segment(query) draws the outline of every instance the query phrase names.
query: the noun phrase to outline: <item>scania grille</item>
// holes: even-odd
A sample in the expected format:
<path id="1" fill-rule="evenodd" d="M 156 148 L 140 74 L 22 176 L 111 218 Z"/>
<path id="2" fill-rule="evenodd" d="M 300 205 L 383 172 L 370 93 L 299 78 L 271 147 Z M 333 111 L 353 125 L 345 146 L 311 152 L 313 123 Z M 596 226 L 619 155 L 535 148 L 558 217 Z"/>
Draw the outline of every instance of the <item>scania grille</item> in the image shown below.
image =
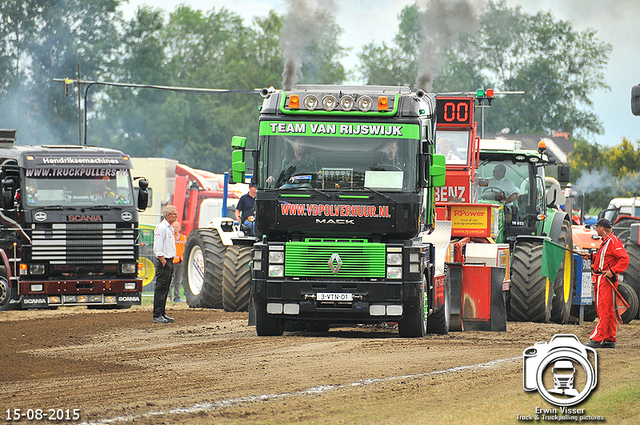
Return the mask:
<path id="1" fill-rule="evenodd" d="M 124 228 L 118 228 L 115 223 L 92 224 L 54 224 L 49 226 L 35 225 L 32 231 L 32 259 L 36 261 L 47 261 L 51 264 L 81 265 L 102 264 L 116 264 L 120 261 L 135 261 L 134 248 L 134 227 Z"/>
<path id="2" fill-rule="evenodd" d="M 317 241 L 290 242 L 285 245 L 285 276 L 314 277 L 359 278 L 385 278 L 385 244 L 369 243 L 365 241 L 355 241 L 346 240 L 342 242 L 321 240 Z"/>

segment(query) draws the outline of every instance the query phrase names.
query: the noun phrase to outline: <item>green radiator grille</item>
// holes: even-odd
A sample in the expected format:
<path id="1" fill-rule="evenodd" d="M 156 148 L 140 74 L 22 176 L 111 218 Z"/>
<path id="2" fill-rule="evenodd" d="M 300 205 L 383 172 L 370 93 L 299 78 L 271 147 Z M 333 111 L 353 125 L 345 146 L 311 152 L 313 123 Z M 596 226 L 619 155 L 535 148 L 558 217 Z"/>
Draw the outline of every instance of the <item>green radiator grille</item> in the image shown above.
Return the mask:
<path id="1" fill-rule="evenodd" d="M 303 242 L 290 242 L 286 244 L 285 253 L 285 276 L 316 277 L 370 278 L 383 278 L 385 274 L 385 244 L 371 243 L 360 240 L 355 241 L 347 240 L 342 241 L 328 240 L 310 240 Z M 332 267 L 329 263 L 333 257 Z"/>

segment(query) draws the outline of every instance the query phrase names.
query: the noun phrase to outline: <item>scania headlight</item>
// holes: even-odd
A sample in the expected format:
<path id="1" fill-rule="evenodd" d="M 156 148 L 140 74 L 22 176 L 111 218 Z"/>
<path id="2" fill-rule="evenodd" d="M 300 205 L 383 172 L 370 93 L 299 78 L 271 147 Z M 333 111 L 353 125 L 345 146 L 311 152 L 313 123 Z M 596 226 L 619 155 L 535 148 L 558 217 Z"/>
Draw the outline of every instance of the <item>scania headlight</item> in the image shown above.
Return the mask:
<path id="1" fill-rule="evenodd" d="M 121 265 L 121 272 L 124 274 L 132 274 L 137 273 L 137 263 L 124 263 L 122 264 Z"/>
<path id="2" fill-rule="evenodd" d="M 45 273 L 45 265 L 43 264 L 31 264 L 30 267 L 30 273 L 33 275 L 41 275 Z"/>
<path id="3" fill-rule="evenodd" d="M 135 290 L 136 288 L 136 283 L 134 282 L 125 282 L 124 285 L 124 289 L 127 290 Z"/>

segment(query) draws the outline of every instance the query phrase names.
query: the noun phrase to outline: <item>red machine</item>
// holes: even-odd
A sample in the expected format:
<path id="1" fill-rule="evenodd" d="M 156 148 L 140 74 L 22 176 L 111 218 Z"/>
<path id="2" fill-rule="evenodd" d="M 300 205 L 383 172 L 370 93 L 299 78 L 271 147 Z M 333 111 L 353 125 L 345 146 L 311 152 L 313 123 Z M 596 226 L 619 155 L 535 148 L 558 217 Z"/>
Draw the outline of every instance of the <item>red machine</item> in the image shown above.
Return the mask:
<path id="1" fill-rule="evenodd" d="M 225 175 L 212 173 L 204 170 L 197 170 L 182 164 L 177 164 L 175 170 L 176 174 L 175 183 L 175 189 L 173 194 L 172 203 L 178 209 L 178 220 L 183 224 L 182 233 L 188 236 L 194 230 L 201 227 L 207 227 L 212 217 L 219 216 L 226 216 L 226 211 L 223 211 L 227 205 L 226 200 L 231 199 L 239 199 L 242 193 L 236 190 L 234 184 L 230 189 L 227 182 L 226 198 L 225 195 Z"/>
<path id="2" fill-rule="evenodd" d="M 451 241 L 448 262 L 452 283 L 452 326 L 461 330 L 483 330 L 506 331 L 506 313 L 502 293 L 509 283 L 509 249 L 507 244 L 495 244 L 493 239 L 498 232 L 495 205 L 477 202 L 479 192 L 475 174 L 479 164 L 479 139 L 476 134 L 477 126 L 473 116 L 475 96 L 438 96 L 437 101 L 437 152 L 446 156 L 446 185 L 436 189 L 435 199 L 437 220 L 451 221 Z"/>

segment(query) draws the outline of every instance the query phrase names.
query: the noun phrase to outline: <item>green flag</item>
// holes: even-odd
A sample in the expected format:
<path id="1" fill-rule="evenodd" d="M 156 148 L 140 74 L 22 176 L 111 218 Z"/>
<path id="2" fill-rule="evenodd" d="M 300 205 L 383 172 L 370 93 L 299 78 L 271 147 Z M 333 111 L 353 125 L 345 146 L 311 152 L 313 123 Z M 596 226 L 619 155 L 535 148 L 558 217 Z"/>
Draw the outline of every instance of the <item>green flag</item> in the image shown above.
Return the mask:
<path id="1" fill-rule="evenodd" d="M 546 239 L 543 242 L 543 248 L 541 270 L 541 275 L 547 277 L 551 280 L 554 280 L 559 271 L 561 265 L 564 259 L 566 248 L 563 246 Z"/>

